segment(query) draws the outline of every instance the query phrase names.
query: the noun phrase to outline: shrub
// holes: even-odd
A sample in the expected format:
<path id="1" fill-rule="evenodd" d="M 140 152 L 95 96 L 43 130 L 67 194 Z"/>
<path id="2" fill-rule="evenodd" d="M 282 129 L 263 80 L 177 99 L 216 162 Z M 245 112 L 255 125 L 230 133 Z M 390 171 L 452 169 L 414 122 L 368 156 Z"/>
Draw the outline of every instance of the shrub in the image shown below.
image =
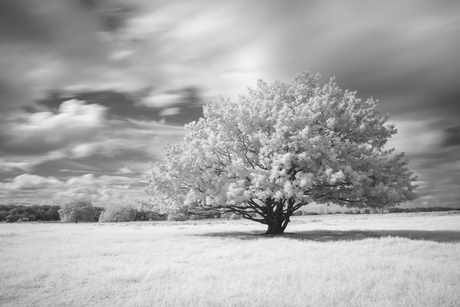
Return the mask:
<path id="1" fill-rule="evenodd" d="M 228 212 L 221 214 L 221 218 L 226 218 L 228 221 L 230 218 L 230 216 L 234 213 Z"/>
<path id="2" fill-rule="evenodd" d="M 360 210 L 361 209 L 353 208 L 351 210 L 352 214 L 360 214 L 361 213 Z"/>
<path id="3" fill-rule="evenodd" d="M 185 221 L 187 220 L 187 216 L 185 214 L 179 213 L 169 213 L 167 219 L 169 221 Z"/>
<path id="4" fill-rule="evenodd" d="M 165 220 L 167 219 L 167 215 L 158 213 L 159 212 L 149 212 L 147 215 L 149 221 Z"/>
<path id="5" fill-rule="evenodd" d="M 370 213 L 373 214 L 379 214 L 380 213 L 378 208 L 370 208 Z"/>
<path id="6" fill-rule="evenodd" d="M 205 218 L 204 216 L 193 214 L 194 215 L 190 215 L 189 218 L 191 220 L 200 220 Z"/>
<path id="7" fill-rule="evenodd" d="M 12 222 L 16 222 L 22 218 L 22 216 L 16 213 L 17 214 L 11 214 L 6 217 L 6 219 L 11 221 Z"/>
<path id="8" fill-rule="evenodd" d="M 63 205 L 59 211 L 59 214 L 63 222 L 74 222 L 83 221 L 94 222 L 94 219 L 97 213 L 92 204 L 91 201 L 83 199 L 76 199 L 78 200 L 73 200 Z M 42 219 L 40 215 L 39 214 L 39 218 Z"/>
<path id="9" fill-rule="evenodd" d="M 229 220 L 237 220 L 241 219 L 241 216 L 235 213 L 232 213 L 229 218 Z"/>
<path id="10" fill-rule="evenodd" d="M 135 214 L 133 214 L 133 208 L 129 204 L 123 203 L 112 203 L 107 205 L 106 211 L 102 211 L 99 217 L 99 222 L 127 222 L 131 221 L 135 218 Z"/>

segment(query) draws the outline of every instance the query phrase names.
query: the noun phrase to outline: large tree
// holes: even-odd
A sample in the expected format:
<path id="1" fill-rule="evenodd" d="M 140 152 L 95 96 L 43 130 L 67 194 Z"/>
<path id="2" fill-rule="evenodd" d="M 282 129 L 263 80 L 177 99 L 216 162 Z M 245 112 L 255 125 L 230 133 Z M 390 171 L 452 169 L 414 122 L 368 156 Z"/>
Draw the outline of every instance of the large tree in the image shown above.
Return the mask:
<path id="1" fill-rule="evenodd" d="M 185 206 L 191 210 L 233 212 L 245 218 L 268 225 L 267 234 L 283 234 L 293 212 L 310 203 L 332 203 L 349 207 L 384 207 L 415 199 L 417 195 L 413 191 L 416 186 L 411 183 L 417 179 L 408 168 L 404 153 L 394 155 L 394 151 L 383 148 L 389 138 L 397 132 L 394 125 L 386 123 L 389 115 L 380 117 L 373 99 L 362 101 L 356 97 L 356 92 L 341 90 L 332 78 L 325 86 L 320 86 L 318 75 L 302 72 L 289 83 L 277 82 L 270 84 L 259 80 L 255 89 L 248 88 L 248 96 L 240 96 L 237 102 L 222 98 L 204 107 L 204 117 L 187 125 L 189 133 L 181 143 L 167 145 L 166 163 L 151 164 L 146 191 L 150 196 L 150 201 L 170 210 L 178 210 Z"/>

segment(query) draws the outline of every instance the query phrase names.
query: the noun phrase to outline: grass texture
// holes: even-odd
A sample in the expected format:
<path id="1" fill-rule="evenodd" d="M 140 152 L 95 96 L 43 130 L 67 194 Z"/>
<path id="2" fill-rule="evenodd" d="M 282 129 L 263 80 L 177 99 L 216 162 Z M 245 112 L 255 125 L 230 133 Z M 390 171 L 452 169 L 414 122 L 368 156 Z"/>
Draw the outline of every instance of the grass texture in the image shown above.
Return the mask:
<path id="1" fill-rule="evenodd" d="M 386 215 L 295 217 L 284 236 L 263 236 L 264 227 L 247 221 L 206 220 L 181 222 L 139 222 L 111 224 L 81 223 L 75 224 L 45 223 L 0 224 L 0 306 L 229 306 L 259 306 L 263 307 L 300 306 L 389 306 L 443 306 L 460 307 L 460 215 L 432 214 Z"/>

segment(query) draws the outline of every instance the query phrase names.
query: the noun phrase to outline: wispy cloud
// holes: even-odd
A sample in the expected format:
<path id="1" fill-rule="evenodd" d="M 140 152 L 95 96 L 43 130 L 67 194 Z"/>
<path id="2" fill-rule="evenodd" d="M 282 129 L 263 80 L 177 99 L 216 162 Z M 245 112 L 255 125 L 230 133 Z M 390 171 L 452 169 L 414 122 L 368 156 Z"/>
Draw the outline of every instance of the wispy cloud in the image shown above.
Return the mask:
<path id="1" fill-rule="evenodd" d="M 65 200 L 79 198 L 86 198 L 96 202 L 103 202 L 122 199 L 127 200 L 134 196 L 138 196 L 141 192 L 139 185 L 140 179 L 135 177 L 117 176 L 109 176 L 105 175 L 97 177 L 92 174 L 86 174 L 79 177 L 74 177 L 67 180 L 62 180 L 55 177 L 44 177 L 36 175 L 26 174 L 22 174 L 5 183 L 0 183 L 1 190 L 0 195 L 6 197 L 17 195 L 21 195 L 26 197 L 35 193 L 40 193 L 56 200 Z"/>

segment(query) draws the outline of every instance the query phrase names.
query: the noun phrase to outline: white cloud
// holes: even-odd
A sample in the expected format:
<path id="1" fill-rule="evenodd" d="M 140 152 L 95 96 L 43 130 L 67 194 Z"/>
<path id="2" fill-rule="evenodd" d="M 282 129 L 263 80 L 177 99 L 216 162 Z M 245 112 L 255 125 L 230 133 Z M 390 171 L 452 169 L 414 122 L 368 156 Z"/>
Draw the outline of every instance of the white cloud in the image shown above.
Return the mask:
<path id="1" fill-rule="evenodd" d="M 126 200 L 134 195 L 141 194 L 140 188 L 135 188 L 131 191 L 129 190 L 131 185 L 139 183 L 139 178 L 134 178 L 122 176 L 109 176 L 105 175 L 97 177 L 92 174 L 86 174 L 82 176 L 72 178 L 65 182 L 66 189 L 60 191 L 56 194 L 56 198 L 88 198 L 93 201 L 100 202 L 104 202 L 114 200 Z"/>
<path id="2" fill-rule="evenodd" d="M 159 116 L 163 116 L 165 117 L 175 115 L 180 113 L 181 111 L 181 109 L 177 107 L 173 107 L 171 108 L 167 108 L 160 111 Z"/>
<path id="3" fill-rule="evenodd" d="M 176 104 L 181 102 L 182 100 L 182 95 L 178 94 L 165 93 L 159 92 L 153 92 L 147 96 L 142 98 L 139 102 L 140 105 L 142 105 L 150 107 L 162 108 L 167 107 L 170 105 Z"/>
<path id="4" fill-rule="evenodd" d="M 116 51 L 111 54 L 110 57 L 113 61 L 118 61 L 123 60 L 130 57 L 131 56 L 136 52 L 132 50 L 118 50 L 120 51 Z"/>
<path id="5" fill-rule="evenodd" d="M 6 173 L 7 173 L 15 171 L 27 171 L 31 170 L 36 163 L 32 162 L 8 162 L 0 160 L 0 171 Z"/>
<path id="6" fill-rule="evenodd" d="M 139 178 L 134 178 L 123 176 L 111 176 L 105 175 L 97 177 L 92 174 L 87 174 L 65 180 L 59 179 L 55 177 L 46 177 L 28 174 L 22 174 L 5 183 L 0 183 L 1 195 L 6 195 L 14 197 L 15 193 L 24 193 L 28 191 L 33 191 L 37 195 L 48 196 L 57 199 L 64 199 L 87 198 L 93 201 L 99 202 L 103 202 L 115 200 L 126 200 L 137 195 L 143 195 L 142 190 L 138 187 L 131 187 L 141 182 Z"/>
<path id="7" fill-rule="evenodd" d="M 63 186 L 63 182 L 58 179 L 54 177 L 44 177 L 36 175 L 23 174 L 16 177 L 10 182 L 4 183 L 0 183 L 0 187 L 7 190 L 36 190 L 50 188 L 59 188 Z"/>
<path id="8" fill-rule="evenodd" d="M 50 130 L 61 129 L 70 127 L 77 128 L 81 128 L 89 126 L 97 126 L 102 124 L 104 120 L 104 116 L 106 109 L 105 107 L 95 104 L 85 105 L 84 101 L 72 100 L 65 101 L 59 106 L 58 114 L 54 114 L 51 112 L 38 112 L 29 115 L 25 123 L 16 129 L 26 132 L 32 130 Z"/>
<path id="9" fill-rule="evenodd" d="M 127 167 L 126 166 L 124 167 L 120 169 L 119 169 L 117 173 L 122 174 L 133 174 L 134 172 Z"/>
<path id="10" fill-rule="evenodd" d="M 24 115 L 8 122 L 2 127 L 6 133 L 7 140 L 2 147 L 11 152 L 26 152 L 24 153 L 38 152 L 42 153 L 64 148 L 69 145 L 84 141 L 88 141 L 96 136 L 105 123 L 105 116 L 106 108 L 96 104 L 85 105 L 83 101 L 70 100 L 62 103 L 56 115 L 51 112 L 39 112 L 28 115 Z"/>
<path id="11" fill-rule="evenodd" d="M 98 144 L 96 143 L 82 143 L 84 144 L 79 144 L 72 148 L 71 151 L 73 155 L 73 157 L 78 158 L 86 157 L 91 155 L 97 152 L 98 148 Z"/>

